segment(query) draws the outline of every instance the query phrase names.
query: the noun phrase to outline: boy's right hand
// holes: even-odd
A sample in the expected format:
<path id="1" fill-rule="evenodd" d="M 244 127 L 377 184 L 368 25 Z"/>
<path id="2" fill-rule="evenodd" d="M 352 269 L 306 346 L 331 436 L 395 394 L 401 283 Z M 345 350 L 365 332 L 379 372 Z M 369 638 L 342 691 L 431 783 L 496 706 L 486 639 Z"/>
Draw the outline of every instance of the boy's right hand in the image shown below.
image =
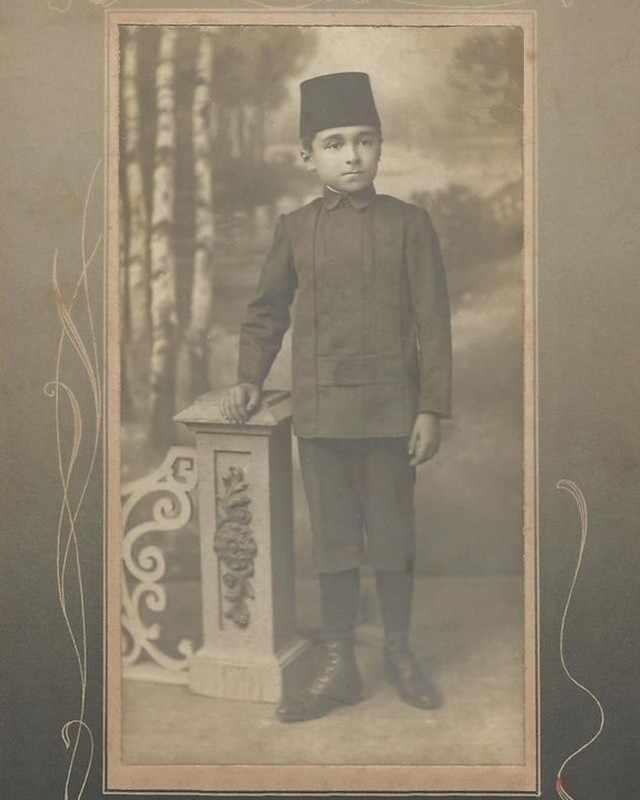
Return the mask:
<path id="1" fill-rule="evenodd" d="M 225 419 L 236 423 L 244 423 L 248 418 L 260 405 L 261 391 L 259 387 L 250 383 L 239 383 L 226 391 L 223 396 L 220 403 L 220 409 L 222 414 Z"/>

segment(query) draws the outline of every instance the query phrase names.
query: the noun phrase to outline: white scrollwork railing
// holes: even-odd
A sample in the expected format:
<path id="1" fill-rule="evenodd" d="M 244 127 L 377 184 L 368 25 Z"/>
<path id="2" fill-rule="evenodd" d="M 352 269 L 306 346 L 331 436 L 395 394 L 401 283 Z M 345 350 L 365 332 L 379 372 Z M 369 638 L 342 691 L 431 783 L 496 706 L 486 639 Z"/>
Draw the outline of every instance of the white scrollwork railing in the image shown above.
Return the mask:
<path id="1" fill-rule="evenodd" d="M 145 624 L 140 613 L 143 607 L 152 612 L 164 612 L 167 604 L 167 591 L 162 582 L 167 570 L 166 556 L 159 544 L 142 541 L 143 537 L 181 531 L 190 521 L 194 514 L 193 494 L 197 481 L 195 447 L 171 447 L 159 468 L 143 478 L 123 485 L 121 490 L 122 508 L 122 616 L 123 662 L 125 671 L 146 656 L 162 669 L 177 672 L 185 670 L 194 651 L 193 642 L 183 639 L 177 645 L 178 657 L 165 652 L 159 645 L 161 630 L 159 623 Z"/>

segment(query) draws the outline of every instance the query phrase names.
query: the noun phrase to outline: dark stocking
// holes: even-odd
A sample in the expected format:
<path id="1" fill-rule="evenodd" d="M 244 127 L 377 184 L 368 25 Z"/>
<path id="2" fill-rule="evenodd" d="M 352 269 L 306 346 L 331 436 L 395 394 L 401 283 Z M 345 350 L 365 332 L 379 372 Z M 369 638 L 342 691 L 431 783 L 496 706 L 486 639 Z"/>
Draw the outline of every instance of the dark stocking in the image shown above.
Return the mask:
<path id="1" fill-rule="evenodd" d="M 326 640 L 354 640 L 359 600 L 359 572 L 358 568 L 331 573 L 320 573 L 321 604 Z"/>
<path id="2" fill-rule="evenodd" d="M 376 570 L 376 576 L 377 590 L 380 603 L 384 627 L 386 635 L 397 633 L 408 634 L 410 626 L 411 604 L 413 589 L 413 568 L 404 570 Z"/>

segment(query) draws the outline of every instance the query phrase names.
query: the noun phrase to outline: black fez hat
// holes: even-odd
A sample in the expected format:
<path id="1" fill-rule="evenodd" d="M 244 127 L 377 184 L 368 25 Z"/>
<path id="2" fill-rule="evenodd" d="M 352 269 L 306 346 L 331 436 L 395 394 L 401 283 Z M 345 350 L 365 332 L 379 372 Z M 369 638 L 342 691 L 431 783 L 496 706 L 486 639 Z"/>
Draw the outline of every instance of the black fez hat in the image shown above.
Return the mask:
<path id="1" fill-rule="evenodd" d="M 376 108 L 368 74 L 360 72 L 345 72 L 324 75 L 303 81 L 300 86 L 301 92 L 300 138 L 313 137 L 317 132 L 330 128 L 357 125 L 370 125 L 380 128 L 380 121 Z"/>

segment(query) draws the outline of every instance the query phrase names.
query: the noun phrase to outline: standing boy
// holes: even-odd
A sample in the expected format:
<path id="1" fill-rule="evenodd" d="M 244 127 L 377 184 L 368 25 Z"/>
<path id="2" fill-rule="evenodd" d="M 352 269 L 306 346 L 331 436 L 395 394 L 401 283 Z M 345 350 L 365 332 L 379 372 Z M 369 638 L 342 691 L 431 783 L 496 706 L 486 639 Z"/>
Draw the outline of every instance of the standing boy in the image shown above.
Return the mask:
<path id="1" fill-rule="evenodd" d="M 319 574 L 326 654 L 318 674 L 297 696 L 282 703 L 278 710 L 279 719 L 290 722 L 323 716 L 341 705 L 357 703 L 363 694 L 355 656 L 355 631 L 359 594 L 359 567 L 366 557 L 374 567 L 385 632 L 383 669 L 405 702 L 422 709 L 438 705 L 434 688 L 420 669 L 409 646 L 409 635 L 414 556 L 414 495 L 415 467 L 435 456 L 440 446 L 440 418 L 450 416 L 451 356 L 450 315 L 445 277 L 437 237 L 426 211 L 398 199 L 376 193 L 373 185 L 381 152 L 381 127 L 367 73 L 327 74 L 301 83 L 301 131 L 303 161 L 322 180 L 323 196 L 278 220 L 274 241 L 262 271 L 257 292 L 241 331 L 237 385 L 224 398 L 221 410 L 226 417 L 240 423 L 258 407 L 263 384 L 290 323 L 290 306 L 296 294 L 293 330 L 293 424 L 298 440 L 302 476 L 310 511 L 315 565 Z"/>

